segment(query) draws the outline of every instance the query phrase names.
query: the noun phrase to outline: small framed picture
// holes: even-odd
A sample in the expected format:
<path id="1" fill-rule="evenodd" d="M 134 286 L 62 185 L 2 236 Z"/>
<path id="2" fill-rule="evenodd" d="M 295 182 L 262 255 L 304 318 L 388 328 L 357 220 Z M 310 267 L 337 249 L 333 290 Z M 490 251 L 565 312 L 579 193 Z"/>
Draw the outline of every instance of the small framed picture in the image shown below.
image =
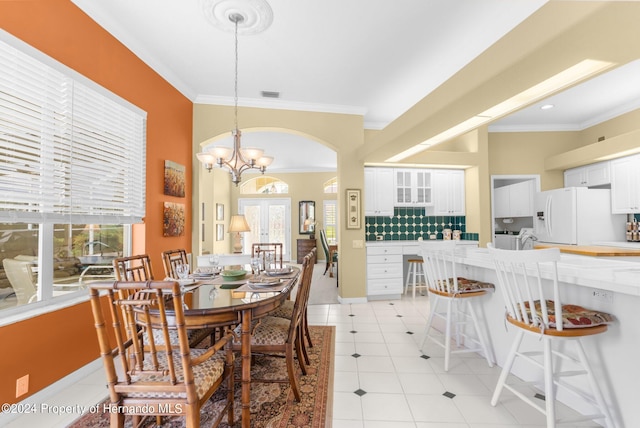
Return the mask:
<path id="1" fill-rule="evenodd" d="M 164 202 L 164 210 L 163 215 L 164 219 L 163 226 L 163 236 L 167 237 L 178 236 L 183 236 L 185 231 L 185 205 L 177 203 Z"/>
<path id="2" fill-rule="evenodd" d="M 224 239 L 224 224 L 217 224 L 216 227 L 216 241 L 223 241 Z"/>
<path id="3" fill-rule="evenodd" d="M 224 219 L 224 204 L 220 203 L 216 203 L 216 221 L 223 221 Z"/>
<path id="4" fill-rule="evenodd" d="M 360 205 L 361 193 L 360 189 L 346 189 L 346 217 L 346 229 L 361 229 L 361 207 Z"/>
<path id="5" fill-rule="evenodd" d="M 169 196 L 184 197 L 185 195 L 185 166 L 169 160 L 165 160 L 164 177 L 164 194 Z"/>

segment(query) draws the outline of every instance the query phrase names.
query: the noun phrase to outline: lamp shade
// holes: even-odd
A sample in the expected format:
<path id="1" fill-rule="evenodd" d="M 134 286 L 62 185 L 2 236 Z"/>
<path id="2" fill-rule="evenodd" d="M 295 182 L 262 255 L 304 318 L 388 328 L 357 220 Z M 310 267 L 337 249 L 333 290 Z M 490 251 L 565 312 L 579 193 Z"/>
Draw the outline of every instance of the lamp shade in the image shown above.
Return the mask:
<path id="1" fill-rule="evenodd" d="M 210 165 L 215 163 L 216 162 L 216 158 L 211 154 L 206 152 L 200 152 L 202 153 L 197 153 L 196 155 L 199 161 L 205 164 L 209 164 Z"/>
<path id="2" fill-rule="evenodd" d="M 261 156 L 256 162 L 257 165 L 263 167 L 267 167 L 273 162 L 274 158 L 271 156 Z"/>
<path id="3" fill-rule="evenodd" d="M 230 221 L 229 232 L 245 232 L 250 231 L 249 226 L 244 216 L 245 215 L 233 215 Z"/>
<path id="4" fill-rule="evenodd" d="M 231 156 L 232 152 L 231 148 L 220 146 L 216 146 L 218 147 L 213 147 L 210 151 L 210 153 L 214 156 L 219 159 L 227 159 Z"/>
<path id="5" fill-rule="evenodd" d="M 241 149 L 243 155 L 247 158 L 254 161 L 259 159 L 263 156 L 264 152 L 264 150 L 258 148 L 249 147 Z"/>

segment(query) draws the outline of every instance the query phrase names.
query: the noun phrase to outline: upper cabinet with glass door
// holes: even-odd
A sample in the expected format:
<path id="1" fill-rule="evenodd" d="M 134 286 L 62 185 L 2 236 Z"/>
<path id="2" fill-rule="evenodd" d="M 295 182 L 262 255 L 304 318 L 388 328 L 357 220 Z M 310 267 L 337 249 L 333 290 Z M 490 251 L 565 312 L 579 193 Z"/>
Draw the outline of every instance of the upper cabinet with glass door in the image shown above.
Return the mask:
<path id="1" fill-rule="evenodd" d="M 421 169 L 394 169 L 394 206 L 427 206 L 433 204 L 432 187 L 432 175 L 431 170 Z"/>

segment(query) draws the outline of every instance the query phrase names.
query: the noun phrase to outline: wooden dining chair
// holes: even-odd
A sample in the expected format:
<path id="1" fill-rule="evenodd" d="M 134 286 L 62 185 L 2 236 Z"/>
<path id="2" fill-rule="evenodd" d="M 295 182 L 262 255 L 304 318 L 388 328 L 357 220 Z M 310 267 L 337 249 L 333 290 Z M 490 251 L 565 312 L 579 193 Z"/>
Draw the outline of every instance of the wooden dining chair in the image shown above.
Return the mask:
<path id="1" fill-rule="evenodd" d="M 180 285 L 174 281 L 120 282 L 111 281 L 90 283 L 90 300 L 101 354 L 106 374 L 111 406 L 117 406 L 117 411 L 110 412 L 110 424 L 112 428 L 124 426 L 126 416 L 131 415 L 135 426 L 142 422 L 143 417 L 168 415 L 186 417 L 186 428 L 200 428 L 200 409 L 226 380 L 227 402 L 214 422 L 216 428 L 226 414 L 229 426 L 233 426 L 234 380 L 233 353 L 229 345 L 233 336 L 230 332 L 206 349 L 190 349 L 186 326 Z M 176 333 L 179 340 L 176 345 L 171 339 L 172 333 Z M 103 301 L 105 294 L 109 304 L 105 305 Z"/>
<path id="2" fill-rule="evenodd" d="M 332 249 L 329 245 L 326 236 L 325 230 L 321 228 L 320 234 L 322 247 L 325 254 L 326 265 L 325 270 L 323 275 L 329 271 L 332 278 L 333 274 L 333 269 L 335 266 L 336 272 L 336 276 L 337 278 L 338 260 L 338 253 L 337 249 Z"/>
<path id="3" fill-rule="evenodd" d="M 154 278 L 150 257 L 146 254 L 141 255 L 137 255 L 117 258 L 113 260 L 114 271 L 115 277 L 117 281 L 144 281 L 153 280 Z"/>
<path id="4" fill-rule="evenodd" d="M 263 267 L 267 268 L 266 264 L 268 255 L 271 255 L 273 262 L 275 268 L 283 268 L 283 243 L 254 243 L 252 246 L 252 258 L 260 258 Z"/>
<path id="5" fill-rule="evenodd" d="M 164 271 L 166 277 L 171 278 L 177 279 L 178 277 L 176 270 L 176 266 L 180 264 L 189 264 L 187 253 L 185 249 L 176 249 L 174 250 L 168 250 L 162 252 L 162 258 Z"/>
<path id="6" fill-rule="evenodd" d="M 494 290 L 494 284 L 487 283 L 457 276 L 455 256 L 456 241 L 420 241 L 419 246 L 428 287 L 430 311 L 422 343 L 419 349 L 423 349 L 428 338 L 445 350 L 444 370 L 448 372 L 451 354 L 481 352 L 486 359 L 489 367 L 493 367 L 493 354 L 490 350 L 485 334 L 487 332 L 486 323 L 479 318 L 477 306 L 480 298 L 484 297 L 487 292 Z M 437 330 L 434 326 L 435 317 L 444 321 L 444 338 L 431 334 L 433 330 Z M 440 302 L 445 304 L 444 310 L 439 309 Z M 457 346 L 453 350 L 452 338 Z M 467 325 L 473 329 L 466 329 Z"/>
<path id="7" fill-rule="evenodd" d="M 295 300 L 291 320 L 274 316 L 267 316 L 256 321 L 252 327 L 251 342 L 252 353 L 279 353 L 284 354 L 286 360 L 287 378 L 251 378 L 251 382 L 266 382 L 289 383 L 296 401 L 300 401 L 301 393 L 298 383 L 297 372 L 295 366 L 294 351 L 303 375 L 307 374 L 301 342 L 302 341 L 301 328 L 308 298 L 313 270 L 312 255 L 308 254 L 303 260 L 302 271 L 299 281 L 299 286 Z M 241 336 L 240 326 L 235 331 L 238 339 L 234 340 L 233 345 L 234 350 L 241 351 L 241 344 L 239 340 Z"/>
<path id="8" fill-rule="evenodd" d="M 313 345 L 308 325 L 308 320 L 307 309 L 310 292 L 306 296 L 307 302 L 304 303 L 305 310 L 300 328 L 299 337 L 301 337 L 300 343 L 301 343 L 304 359 L 306 364 L 309 365 L 310 363 L 307 351 L 307 346 L 311 348 Z M 292 319 L 294 310 L 294 301 L 290 300 L 286 300 L 274 311 L 269 314 L 269 316 L 274 316 L 284 318 L 290 320 Z M 314 265 L 316 264 L 317 256 L 317 249 L 315 246 L 308 254 L 310 257 L 310 263 Z M 300 298 L 305 298 L 305 296 L 296 295 L 296 300 Z M 311 283 L 311 277 L 307 277 Z M 298 283 L 300 288 L 301 279 Z"/>
<path id="9" fill-rule="evenodd" d="M 154 276 L 149 255 L 143 254 L 144 255 L 127 256 L 114 259 L 113 264 L 116 281 L 147 281 L 154 280 Z M 215 335 L 219 333 L 219 329 L 209 328 L 203 328 L 199 329 L 188 329 L 189 343 L 194 346 L 201 342 L 206 338 L 210 336 L 215 341 Z M 177 343 L 177 337 L 174 333 L 173 338 L 174 343 Z M 128 297 L 123 295 L 123 298 Z M 125 291 L 121 291 L 123 294 Z"/>
<path id="10" fill-rule="evenodd" d="M 609 407 L 605 401 L 582 344 L 582 339 L 606 332 L 614 317 L 607 313 L 588 309 L 562 301 L 558 280 L 557 263 L 560 259 L 560 250 L 556 248 L 517 251 L 501 250 L 487 246 L 495 265 L 500 291 L 504 298 L 507 322 L 516 329 L 516 334 L 495 389 L 491 404 L 496 407 L 502 391 L 506 388 L 528 404 L 545 415 L 548 428 L 554 428 L 558 422 L 555 405 L 558 388 L 562 387 L 564 392 L 571 393 L 595 410 L 596 414 L 585 415 L 572 420 L 563 419 L 562 423 L 574 423 L 601 420 L 607 428 L 614 426 Z M 544 396 L 543 401 L 536 400 L 521 391 L 518 386 L 506 382 L 516 359 L 543 370 Z M 589 396 L 571 380 L 580 375 L 585 377 L 593 395 Z M 522 344 L 526 336 L 533 338 L 528 343 Z M 575 345 L 573 353 L 569 348 L 570 344 Z"/>

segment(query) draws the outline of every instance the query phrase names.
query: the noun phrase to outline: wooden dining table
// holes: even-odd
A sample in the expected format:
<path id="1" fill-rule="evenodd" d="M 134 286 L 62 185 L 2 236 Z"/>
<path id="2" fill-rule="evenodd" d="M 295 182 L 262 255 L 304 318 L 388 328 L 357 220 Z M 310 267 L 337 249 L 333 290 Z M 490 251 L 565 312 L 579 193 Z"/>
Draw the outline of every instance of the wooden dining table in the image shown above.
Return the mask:
<path id="1" fill-rule="evenodd" d="M 299 268 L 292 266 L 289 273 L 266 277 L 264 273 L 259 277 L 279 280 L 279 284 L 274 285 L 258 286 L 251 285 L 250 281 L 255 278 L 251 273 L 239 280 L 227 281 L 219 275 L 211 279 L 200 279 L 194 284 L 185 286 L 185 302 L 189 308 L 184 311 L 187 329 L 219 327 L 241 326 L 241 392 L 242 427 L 247 428 L 251 427 L 250 412 L 251 372 L 251 328 L 252 320 L 264 317 L 277 308 L 288 298 L 301 272 Z"/>

